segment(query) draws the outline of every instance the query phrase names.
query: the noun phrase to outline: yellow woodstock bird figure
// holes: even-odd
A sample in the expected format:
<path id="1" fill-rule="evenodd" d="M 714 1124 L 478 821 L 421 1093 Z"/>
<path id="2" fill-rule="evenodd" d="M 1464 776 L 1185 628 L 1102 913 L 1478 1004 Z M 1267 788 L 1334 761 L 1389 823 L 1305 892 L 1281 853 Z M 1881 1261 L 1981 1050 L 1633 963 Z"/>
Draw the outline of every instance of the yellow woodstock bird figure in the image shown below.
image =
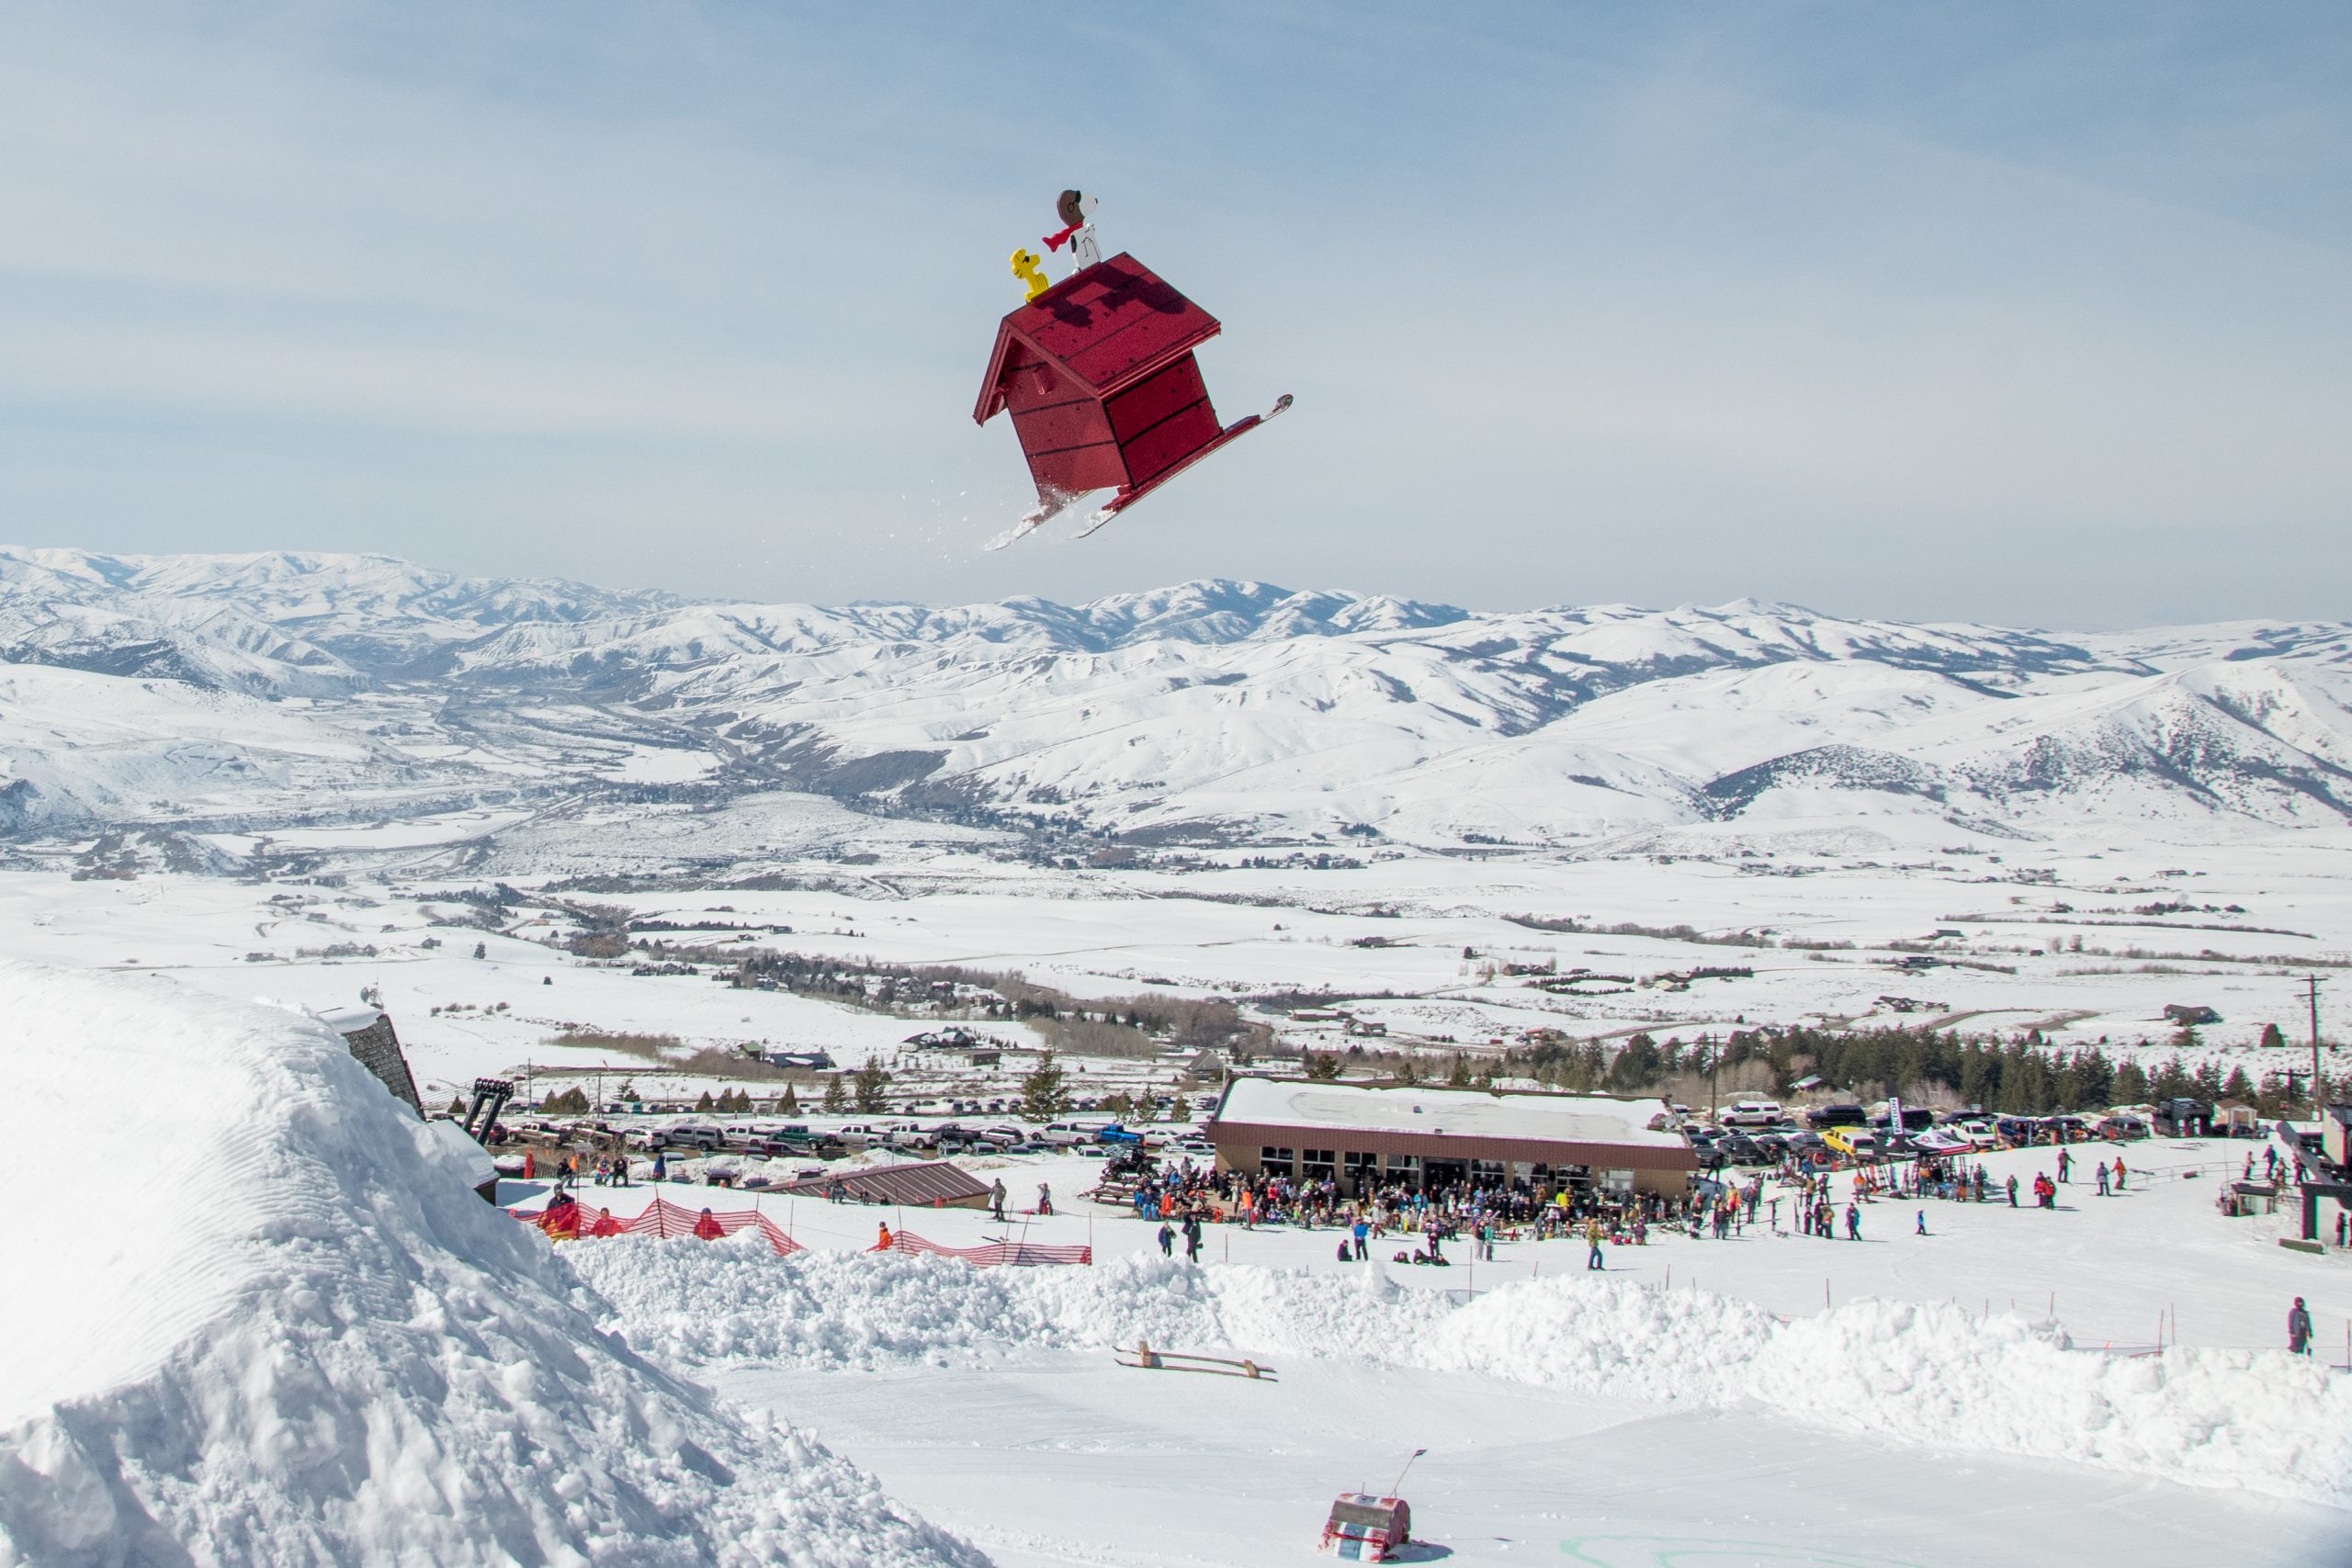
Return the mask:
<path id="1" fill-rule="evenodd" d="M 1046 291 L 1050 285 L 1041 269 L 1041 258 L 1023 247 L 1011 254 L 1010 263 L 1012 275 L 1023 283 L 1027 290 L 1027 298 L 1033 300 Z"/>

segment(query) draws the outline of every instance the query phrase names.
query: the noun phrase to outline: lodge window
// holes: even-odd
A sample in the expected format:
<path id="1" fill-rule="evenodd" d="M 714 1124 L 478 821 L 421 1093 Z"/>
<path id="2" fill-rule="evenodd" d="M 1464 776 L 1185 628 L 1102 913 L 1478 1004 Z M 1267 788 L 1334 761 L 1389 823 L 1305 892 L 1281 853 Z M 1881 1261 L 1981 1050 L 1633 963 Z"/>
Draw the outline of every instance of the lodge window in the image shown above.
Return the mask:
<path id="1" fill-rule="evenodd" d="M 1358 1179 L 1377 1179 L 1381 1157 L 1375 1154 L 1349 1151 L 1341 1155 L 1342 1168 L 1349 1177 Z"/>
<path id="2" fill-rule="evenodd" d="M 1606 1169 L 1600 1173 L 1603 1189 L 1610 1193 L 1621 1195 L 1630 1194 L 1634 1189 L 1634 1172 L 1630 1169 Z"/>
<path id="3" fill-rule="evenodd" d="M 1392 1154 L 1385 1156 L 1387 1169 L 1393 1176 L 1409 1177 L 1418 1167 L 1418 1156 L 1408 1154 Z"/>
<path id="4" fill-rule="evenodd" d="M 1261 1166 L 1264 1174 L 1287 1178 L 1293 1175 L 1293 1150 L 1288 1147 L 1261 1146 Z"/>
<path id="5" fill-rule="evenodd" d="M 1501 1162 L 1484 1160 L 1473 1160 L 1472 1165 L 1472 1173 L 1474 1180 L 1481 1184 L 1498 1184 L 1505 1179 L 1506 1168 Z"/>
<path id="6" fill-rule="evenodd" d="M 1329 1179 L 1336 1175 L 1336 1154 L 1330 1149 L 1307 1149 L 1303 1152 L 1300 1179 L 1309 1180 Z"/>

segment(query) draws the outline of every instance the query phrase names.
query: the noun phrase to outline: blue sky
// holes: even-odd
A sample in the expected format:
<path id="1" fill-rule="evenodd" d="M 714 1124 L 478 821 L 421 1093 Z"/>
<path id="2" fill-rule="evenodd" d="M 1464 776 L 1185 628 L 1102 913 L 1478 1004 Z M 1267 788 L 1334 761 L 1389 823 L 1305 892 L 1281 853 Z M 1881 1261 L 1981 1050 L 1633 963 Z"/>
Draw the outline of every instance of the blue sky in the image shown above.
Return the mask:
<path id="1" fill-rule="evenodd" d="M 1481 605 L 1781 598 L 1842 613 L 2079 626 L 2352 612 L 2352 12 L 2330 6 L 1396 6 L 1114 7 L 624 4 L 411 4 L 13 6 L 0 12 L 0 538 L 120 550 L 370 549 L 473 572 L 551 574 L 759 599 L 1078 597 L 1208 575 L 1357 588 Z M 1298 407 L 1081 544 L 1047 533 L 999 555 L 978 548 L 1030 500 L 1011 430 L 967 418 L 997 319 L 1020 298 L 1003 257 L 1052 227 L 1056 191 L 1097 189 L 1106 250 L 1129 249 L 1226 321 L 1202 361 L 1227 419 L 1295 392 Z"/>

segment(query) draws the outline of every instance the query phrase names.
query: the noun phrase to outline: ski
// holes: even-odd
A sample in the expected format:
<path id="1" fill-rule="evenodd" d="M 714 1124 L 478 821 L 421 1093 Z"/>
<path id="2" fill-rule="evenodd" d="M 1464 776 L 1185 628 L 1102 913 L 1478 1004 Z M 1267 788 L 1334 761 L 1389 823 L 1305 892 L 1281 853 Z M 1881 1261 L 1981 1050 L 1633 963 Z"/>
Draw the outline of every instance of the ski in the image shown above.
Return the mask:
<path id="1" fill-rule="evenodd" d="M 1091 514 L 1073 535 L 1073 538 L 1085 538 L 1098 531 L 1121 512 L 1183 468 L 1234 438 L 1269 422 L 1289 409 L 1295 400 L 1292 394 L 1284 393 L 1265 414 L 1251 416 L 1238 423 L 1181 463 L 1157 476 L 1135 491 L 1124 491 L 1110 503 Z"/>

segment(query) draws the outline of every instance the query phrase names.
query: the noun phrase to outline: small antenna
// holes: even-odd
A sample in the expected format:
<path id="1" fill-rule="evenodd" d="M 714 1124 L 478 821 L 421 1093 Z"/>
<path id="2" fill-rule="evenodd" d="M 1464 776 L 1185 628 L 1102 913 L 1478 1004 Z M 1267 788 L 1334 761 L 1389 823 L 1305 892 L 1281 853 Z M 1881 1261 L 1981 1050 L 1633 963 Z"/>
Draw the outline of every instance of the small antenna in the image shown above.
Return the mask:
<path id="1" fill-rule="evenodd" d="M 1397 1495 L 1405 1476 L 1418 1459 L 1424 1456 L 1428 1451 L 1425 1447 L 1414 1450 L 1399 1472 L 1396 1482 L 1385 1495 L 1391 1497 Z"/>

